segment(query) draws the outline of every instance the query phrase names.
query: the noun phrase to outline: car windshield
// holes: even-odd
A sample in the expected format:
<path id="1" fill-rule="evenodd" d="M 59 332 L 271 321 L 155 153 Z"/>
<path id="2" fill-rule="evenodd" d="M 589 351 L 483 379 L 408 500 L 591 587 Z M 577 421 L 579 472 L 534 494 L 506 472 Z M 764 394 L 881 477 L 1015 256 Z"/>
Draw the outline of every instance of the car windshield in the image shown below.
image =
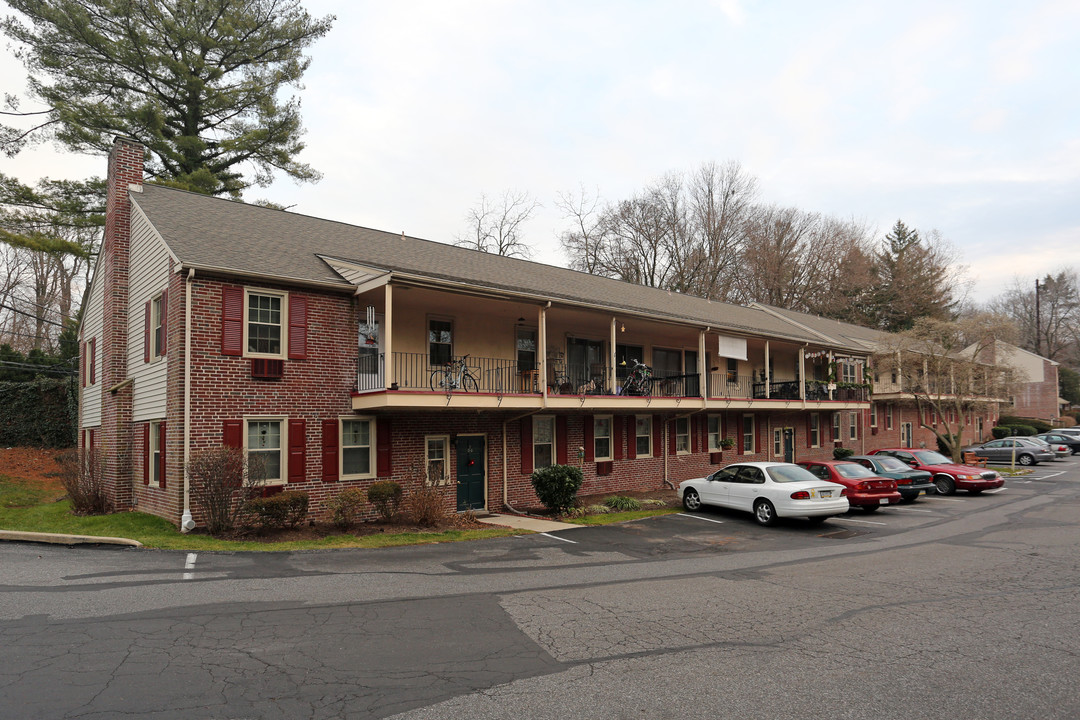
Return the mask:
<path id="1" fill-rule="evenodd" d="M 873 473 L 863 466 L 857 463 L 852 462 L 850 463 L 841 463 L 833 466 L 839 475 L 845 478 L 852 479 L 871 477 L 876 477 Z"/>
<path id="2" fill-rule="evenodd" d="M 923 464 L 930 465 L 947 464 L 951 464 L 952 460 L 937 452 L 936 451 L 917 451 L 913 452 L 916 458 Z"/>
<path id="3" fill-rule="evenodd" d="M 890 456 L 880 456 L 875 458 L 885 472 L 905 472 L 911 470 L 910 466 L 898 459 Z"/>
<path id="4" fill-rule="evenodd" d="M 774 482 L 781 483 L 807 481 L 819 481 L 820 479 L 804 468 L 794 465 L 779 465 L 767 468 L 768 473 Z"/>

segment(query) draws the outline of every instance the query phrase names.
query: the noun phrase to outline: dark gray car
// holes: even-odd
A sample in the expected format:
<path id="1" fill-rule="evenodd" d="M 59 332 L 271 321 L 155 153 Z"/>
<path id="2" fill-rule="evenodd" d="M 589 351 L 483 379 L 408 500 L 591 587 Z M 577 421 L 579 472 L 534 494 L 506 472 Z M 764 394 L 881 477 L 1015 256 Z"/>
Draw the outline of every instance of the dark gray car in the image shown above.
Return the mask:
<path id="1" fill-rule="evenodd" d="M 1053 461 L 1055 457 L 1053 451 L 1043 444 L 1031 441 L 1025 438 L 1004 438 L 966 448 L 962 451 L 974 453 L 978 457 L 1001 463 L 1010 463 L 1015 454 L 1016 463 L 1023 465 L 1032 465 L 1041 462 Z"/>
<path id="2" fill-rule="evenodd" d="M 1080 452 L 1080 435 L 1072 435 L 1052 432 L 1050 433 L 1042 433 L 1035 436 L 1053 445 L 1066 445 L 1074 455 Z"/>

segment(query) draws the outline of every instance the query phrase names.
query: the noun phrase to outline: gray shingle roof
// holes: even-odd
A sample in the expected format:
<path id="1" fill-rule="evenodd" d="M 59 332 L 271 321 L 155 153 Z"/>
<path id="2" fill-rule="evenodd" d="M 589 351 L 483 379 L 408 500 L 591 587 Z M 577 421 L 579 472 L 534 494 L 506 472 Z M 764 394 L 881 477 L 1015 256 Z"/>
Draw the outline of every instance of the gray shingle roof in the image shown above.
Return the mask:
<path id="1" fill-rule="evenodd" d="M 132 193 L 132 201 L 140 208 L 182 264 L 241 274 L 257 274 L 295 281 L 337 284 L 346 289 L 351 285 L 327 265 L 318 254 L 384 269 L 470 284 L 499 291 L 539 296 L 558 302 L 584 303 L 708 326 L 721 332 L 726 330 L 823 345 L 821 338 L 761 309 L 711 301 L 519 259 L 508 258 L 444 244 L 293 213 L 147 184 L 141 193 Z M 852 345 L 839 338 L 841 345 Z"/>

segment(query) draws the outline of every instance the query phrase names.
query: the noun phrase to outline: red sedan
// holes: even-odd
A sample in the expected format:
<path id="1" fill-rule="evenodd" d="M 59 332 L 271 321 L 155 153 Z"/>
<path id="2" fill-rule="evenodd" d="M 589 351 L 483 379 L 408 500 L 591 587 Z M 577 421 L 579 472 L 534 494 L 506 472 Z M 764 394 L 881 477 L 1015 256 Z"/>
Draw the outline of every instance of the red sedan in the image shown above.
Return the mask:
<path id="1" fill-rule="evenodd" d="M 874 474 L 861 464 L 851 461 L 833 460 L 835 461 L 803 461 L 798 464 L 820 478 L 844 485 L 847 489 L 847 495 L 850 506 L 859 506 L 866 512 L 876 511 L 880 506 L 900 503 L 902 498 L 895 480 L 884 478 Z"/>

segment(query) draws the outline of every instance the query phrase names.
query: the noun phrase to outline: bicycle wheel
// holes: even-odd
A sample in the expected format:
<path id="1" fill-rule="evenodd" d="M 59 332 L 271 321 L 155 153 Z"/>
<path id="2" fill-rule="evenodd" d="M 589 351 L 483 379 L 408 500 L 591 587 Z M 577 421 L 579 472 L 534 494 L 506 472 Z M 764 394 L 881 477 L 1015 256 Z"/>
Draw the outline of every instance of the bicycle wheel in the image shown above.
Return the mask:
<path id="1" fill-rule="evenodd" d="M 465 392 L 479 392 L 478 382 L 472 374 L 465 372 L 462 379 L 462 386 Z"/>
<path id="2" fill-rule="evenodd" d="M 432 391 L 440 390 L 446 387 L 446 372 L 440 369 L 436 369 L 431 372 L 429 384 Z"/>

